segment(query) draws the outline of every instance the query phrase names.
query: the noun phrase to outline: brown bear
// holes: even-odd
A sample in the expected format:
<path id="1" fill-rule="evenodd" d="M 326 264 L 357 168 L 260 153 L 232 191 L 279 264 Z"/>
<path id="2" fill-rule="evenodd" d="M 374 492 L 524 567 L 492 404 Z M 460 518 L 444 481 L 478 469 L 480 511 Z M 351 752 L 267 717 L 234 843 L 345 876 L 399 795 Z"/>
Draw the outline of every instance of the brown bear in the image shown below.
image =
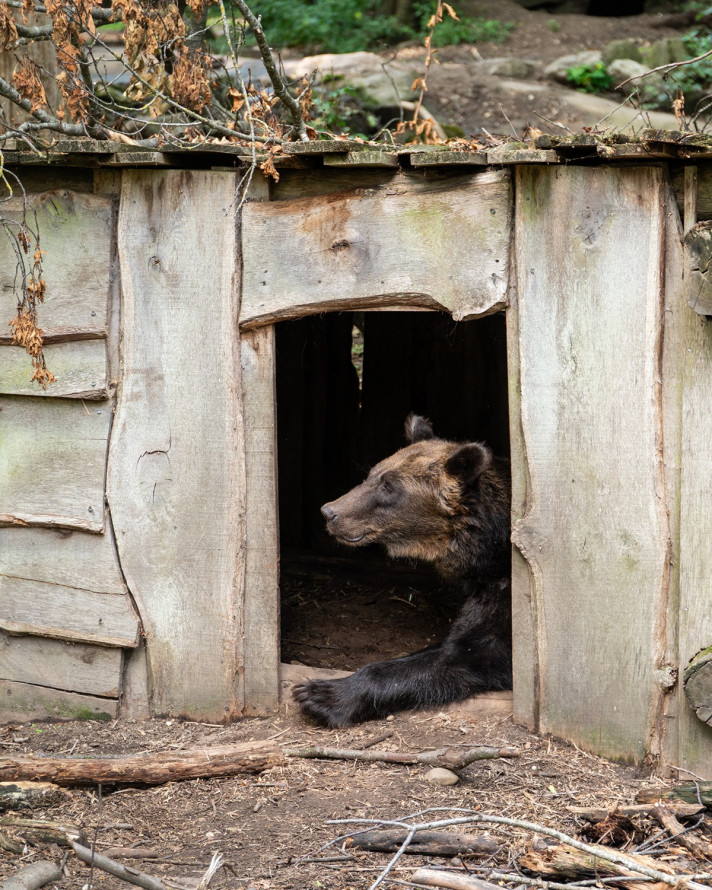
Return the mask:
<path id="1" fill-rule="evenodd" d="M 332 729 L 384 716 L 398 710 L 436 707 L 487 690 L 511 688 L 510 501 L 509 470 L 493 458 L 490 449 L 481 443 L 457 443 L 436 438 L 428 420 L 412 414 L 405 423 L 408 445 L 375 466 L 361 485 L 321 508 L 329 532 L 340 542 L 355 548 L 376 542 L 383 544 L 390 556 L 420 559 L 432 563 L 440 574 L 461 584 L 467 598 L 445 641 L 399 659 L 369 664 L 348 677 L 331 681 L 315 680 L 297 686 L 293 694 L 306 714 Z"/>

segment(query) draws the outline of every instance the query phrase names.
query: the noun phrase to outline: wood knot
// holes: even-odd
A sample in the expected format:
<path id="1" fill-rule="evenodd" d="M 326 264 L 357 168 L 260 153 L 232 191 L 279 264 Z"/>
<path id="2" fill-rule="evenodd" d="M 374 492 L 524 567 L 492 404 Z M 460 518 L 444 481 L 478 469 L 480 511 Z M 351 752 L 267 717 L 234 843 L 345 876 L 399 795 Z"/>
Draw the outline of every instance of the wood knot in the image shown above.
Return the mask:
<path id="1" fill-rule="evenodd" d="M 341 239 L 336 241 L 331 245 L 330 249 L 333 251 L 338 251 L 342 250 L 347 249 L 351 246 L 349 241 L 346 239 Z"/>

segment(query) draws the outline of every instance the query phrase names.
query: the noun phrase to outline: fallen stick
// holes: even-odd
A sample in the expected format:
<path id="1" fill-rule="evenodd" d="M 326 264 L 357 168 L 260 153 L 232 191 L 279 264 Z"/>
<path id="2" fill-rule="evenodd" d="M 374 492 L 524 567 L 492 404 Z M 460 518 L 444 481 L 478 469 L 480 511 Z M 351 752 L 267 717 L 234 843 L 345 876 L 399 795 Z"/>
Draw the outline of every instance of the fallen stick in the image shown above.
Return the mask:
<path id="1" fill-rule="evenodd" d="M 518 748 L 498 748 L 483 746 L 476 746 L 465 749 L 457 748 L 446 748 L 413 754 L 367 749 L 343 749 L 313 746 L 308 746 L 303 748 L 286 749 L 284 753 L 289 757 L 325 759 L 357 760 L 403 764 L 407 765 L 424 764 L 452 769 L 461 769 L 473 762 L 480 760 L 502 758 L 515 758 L 521 756 Z"/>
<path id="2" fill-rule="evenodd" d="M 445 888 L 449 890 L 502 890 L 501 886 L 475 877 L 449 872 L 445 872 L 427 868 L 420 868 L 412 875 L 411 882 L 423 886 Z"/>
<path id="3" fill-rule="evenodd" d="M 652 815 L 656 804 L 652 803 L 640 804 L 618 806 L 612 809 L 597 807 L 567 806 L 569 812 L 589 822 L 596 823 L 604 820 L 610 816 L 620 816 L 631 817 L 641 815 Z M 689 817 L 697 815 L 705 810 L 705 805 L 671 802 L 668 809 L 679 817 Z"/>
<path id="4" fill-rule="evenodd" d="M 73 841 L 72 846 L 78 858 L 87 865 L 106 872 L 127 882 L 141 887 L 145 890 L 165 890 L 164 885 L 158 880 L 146 874 L 116 862 L 96 852 Z"/>
<path id="5" fill-rule="evenodd" d="M 285 761 L 281 749 L 272 742 L 266 741 L 198 749 L 169 754 L 144 754 L 126 757 L 97 759 L 28 757 L 3 759 L 0 763 L 0 779 L 12 780 L 23 779 L 41 779 L 65 786 L 85 784 L 124 784 L 151 785 L 196 778 L 233 776 L 248 773 L 257 773 Z"/>
<path id="6" fill-rule="evenodd" d="M 651 814 L 658 822 L 664 828 L 669 832 L 671 840 L 675 840 L 695 856 L 706 862 L 712 860 L 712 845 L 694 837 L 687 833 L 687 829 L 682 825 L 668 807 L 662 804 L 657 804 L 651 809 Z"/>
<path id="7" fill-rule="evenodd" d="M 686 875 L 671 868 L 667 863 L 648 857 L 626 852 L 629 868 L 605 859 L 601 854 L 615 851 L 600 844 L 590 851 L 579 850 L 555 840 L 534 837 L 529 848 L 518 860 L 518 866 L 539 875 L 552 876 L 561 879 L 578 880 L 589 878 L 620 877 L 622 885 L 627 886 L 625 878 L 635 878 L 639 872 L 636 867 L 653 868 L 668 875 L 675 875 L 682 881 Z M 666 884 L 658 883 L 650 884 L 650 888 L 664 888 Z"/>
<path id="8" fill-rule="evenodd" d="M 0 883 L 0 890 L 36 890 L 51 881 L 61 880 L 62 874 L 61 868 L 51 861 L 43 860 L 31 864 L 20 870 Z"/>
<path id="9" fill-rule="evenodd" d="M 76 826 L 64 823 L 46 821 L 9 816 L 2 816 L 0 820 L 0 829 L 19 835 L 24 840 L 31 843 L 54 843 L 60 846 L 69 847 L 71 839 L 81 839 L 81 830 Z"/>
<path id="10" fill-rule="evenodd" d="M 680 800 L 691 804 L 700 803 L 712 809 L 712 782 L 706 781 L 658 789 L 643 789 L 635 797 L 640 802 L 655 802 L 659 800 Z"/>
<path id="11" fill-rule="evenodd" d="M 500 849 L 501 845 L 491 838 L 486 838 L 464 833 L 433 831 L 421 831 L 416 834 L 404 852 L 410 854 L 450 857 L 466 854 L 492 855 Z M 361 832 L 349 840 L 348 846 L 375 852 L 396 852 L 402 845 L 408 835 L 408 831 L 404 829 L 387 829 Z"/>
<path id="12" fill-rule="evenodd" d="M 48 782 L 20 782 L 0 782 L 0 811 L 9 809 L 16 810 L 39 808 L 53 806 L 64 801 L 69 796 L 67 792 L 56 785 Z"/>

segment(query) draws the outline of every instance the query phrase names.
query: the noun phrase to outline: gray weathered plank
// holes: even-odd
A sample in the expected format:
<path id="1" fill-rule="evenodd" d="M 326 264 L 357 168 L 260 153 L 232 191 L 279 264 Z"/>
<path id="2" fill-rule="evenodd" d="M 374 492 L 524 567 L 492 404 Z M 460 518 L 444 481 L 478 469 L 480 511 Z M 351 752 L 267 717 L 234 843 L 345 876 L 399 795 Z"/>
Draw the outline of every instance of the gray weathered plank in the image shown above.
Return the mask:
<path id="1" fill-rule="evenodd" d="M 247 535 L 245 556 L 244 647 L 245 681 L 245 713 L 251 715 L 274 713 L 279 708 L 279 669 L 280 635 L 279 614 L 279 537 L 276 480 L 276 428 L 274 326 L 266 326 L 256 331 L 244 333 L 241 338 L 243 398 L 245 430 Z"/>
<path id="2" fill-rule="evenodd" d="M 712 556 L 709 531 L 712 526 L 712 477 L 709 471 L 712 436 L 712 415 L 709 409 L 709 400 L 712 389 L 712 324 L 688 310 L 683 349 L 684 363 L 682 398 L 682 437 L 679 574 L 680 579 L 679 622 L 679 664 L 683 668 L 696 653 L 710 644 L 712 637 Z M 712 779 L 712 728 L 702 723 L 688 706 L 681 694 L 679 717 L 679 765 L 706 779 Z"/>
<path id="3" fill-rule="evenodd" d="M 45 301 L 39 308 L 39 325 L 49 338 L 106 337 L 110 263 L 113 232 L 113 204 L 109 197 L 59 190 L 29 196 L 30 206 L 36 210 L 43 256 L 44 277 L 47 284 Z M 14 317 L 17 300 L 12 290 L 16 272 L 16 261 L 9 239 L 3 236 L 0 240 L 0 320 Z M 18 197 L 3 205 L 3 217 L 20 218 L 22 204 Z M 3 323 L 0 327 L 0 340 L 8 342 L 8 332 Z M 28 223 L 35 229 L 34 217 L 28 210 Z"/>
<path id="4" fill-rule="evenodd" d="M 0 394 L 29 395 L 44 397 L 62 397 L 98 400 L 107 398 L 107 357 L 106 340 L 80 340 L 44 346 L 44 353 L 48 369 L 55 375 L 56 381 L 45 389 L 31 381 L 33 370 L 30 358 L 24 349 L 16 346 L 0 344 Z"/>
<path id="5" fill-rule="evenodd" d="M 337 153 L 325 154 L 323 158 L 324 167 L 399 167 L 398 155 L 393 151 L 387 151 L 376 149 L 363 151 L 351 151 L 344 154 Z"/>
<path id="6" fill-rule="evenodd" d="M 14 636 L 0 632 L 0 679 L 34 684 L 55 689 L 114 698 L 118 698 L 121 687 L 123 653 L 121 649 L 76 643 L 71 643 L 31 636 Z"/>
<path id="7" fill-rule="evenodd" d="M 3 719 L 26 721 L 36 719 L 115 719 L 119 713 L 119 703 L 117 699 L 87 695 L 52 689 L 37 685 L 12 681 L 0 680 L 0 699 L 3 703 Z"/>
<path id="8" fill-rule="evenodd" d="M 538 662 L 529 682 L 540 684 L 527 698 L 540 700 L 539 729 L 569 738 L 606 756 L 641 759 L 649 745 L 655 701 L 661 692 L 656 672 L 661 630 L 658 611 L 667 594 L 670 533 L 664 497 L 664 470 L 662 458 L 659 346 L 661 336 L 663 205 L 662 170 L 654 168 L 530 168 L 518 170 L 516 220 L 520 353 L 521 419 L 527 466 L 526 514 L 514 527 L 513 540 L 529 564 L 536 640 L 530 657 Z M 550 239 L 551 219 L 557 220 L 558 239 Z M 525 603 L 529 590 L 515 594 L 515 603 Z"/>
<path id="9" fill-rule="evenodd" d="M 53 527 L 81 528 L 88 531 L 101 532 L 104 526 L 104 482 L 108 436 L 111 423 L 111 405 L 107 402 L 84 402 L 66 399 L 40 399 L 23 396 L 1 396 L 0 401 L 2 424 L 2 447 L 0 451 L 0 525 L 17 524 Z"/>
<path id="10" fill-rule="evenodd" d="M 173 714 L 214 721 L 235 714 L 240 707 L 237 686 L 241 663 L 240 645 L 242 558 L 244 519 L 240 452 L 241 442 L 239 342 L 235 334 L 237 274 L 234 199 L 237 181 L 234 173 L 202 171 L 124 171 L 118 231 L 122 286 L 122 379 L 110 448 L 107 490 L 122 568 L 146 629 L 151 711 L 155 714 Z"/>
<path id="11" fill-rule="evenodd" d="M 450 311 L 457 321 L 488 314 L 505 306 L 511 219 L 511 186 L 508 171 L 489 171 L 419 182 L 408 176 L 396 177 L 384 188 L 276 202 L 249 204 L 243 210 L 243 294 L 240 321 L 244 328 L 313 312 L 408 303 Z"/>
<path id="12" fill-rule="evenodd" d="M 0 628 L 12 633 L 39 635 L 68 641 L 85 642 L 124 648 L 135 647 L 138 642 L 138 620 L 125 594 L 103 593 L 73 588 L 58 584 L 29 580 L 12 576 L 0 577 L 2 600 L 0 607 Z"/>

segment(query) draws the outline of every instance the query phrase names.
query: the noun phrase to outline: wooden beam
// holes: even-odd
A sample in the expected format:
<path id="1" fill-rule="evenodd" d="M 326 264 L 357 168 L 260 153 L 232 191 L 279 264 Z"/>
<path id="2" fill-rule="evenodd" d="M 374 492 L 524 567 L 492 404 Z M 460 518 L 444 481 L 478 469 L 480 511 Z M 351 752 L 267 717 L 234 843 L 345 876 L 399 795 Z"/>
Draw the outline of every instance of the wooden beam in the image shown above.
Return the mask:
<path id="1" fill-rule="evenodd" d="M 664 695 L 657 672 L 664 616 L 658 615 L 668 594 L 670 533 L 662 459 L 659 349 L 662 335 L 663 171 L 658 168 L 526 168 L 518 169 L 516 219 L 520 399 L 526 475 L 526 513 L 514 524 L 513 540 L 529 567 L 528 589 L 515 591 L 514 648 L 522 642 L 533 665 L 527 702 L 540 701 L 539 727 L 606 756 L 642 760 L 650 746 L 658 697 Z M 553 218 L 561 235 L 553 244 L 548 233 Z M 533 605 L 521 618 L 518 612 L 529 600 Z"/>
<path id="2" fill-rule="evenodd" d="M 0 394 L 27 395 L 43 398 L 55 398 L 59 397 L 92 400 L 102 400 L 108 398 L 107 375 L 107 354 L 106 341 L 88 339 L 44 346 L 44 353 L 47 365 L 56 378 L 56 382 L 44 389 L 31 379 L 33 371 L 29 355 L 20 347 L 0 344 Z"/>
<path id="3" fill-rule="evenodd" d="M 244 712 L 249 715 L 266 715 L 275 713 L 279 706 L 280 675 L 279 670 L 280 638 L 279 605 L 279 534 L 278 519 L 275 378 L 275 331 L 272 325 L 250 333 L 243 333 L 241 338 L 243 407 L 245 428 L 246 480 L 246 514 L 247 518 L 245 562 L 244 639 Z"/>
<path id="4" fill-rule="evenodd" d="M 240 631 L 244 519 L 239 452 L 241 430 L 239 345 L 235 332 L 238 278 L 234 200 L 238 180 L 234 173 L 203 171 L 124 171 L 117 237 L 122 286 L 122 378 L 109 454 L 107 489 L 121 565 L 146 630 L 151 713 L 181 715 L 215 722 L 239 712 L 238 685 L 242 664 Z"/>
<path id="5" fill-rule="evenodd" d="M 511 184 L 507 171 L 488 171 L 418 181 L 414 176 L 397 177 L 380 188 L 365 190 L 362 186 L 349 192 L 246 205 L 243 212 L 243 294 L 240 321 L 243 328 L 316 312 L 405 304 L 450 311 L 456 320 L 490 314 L 505 307 L 511 222 Z"/>

